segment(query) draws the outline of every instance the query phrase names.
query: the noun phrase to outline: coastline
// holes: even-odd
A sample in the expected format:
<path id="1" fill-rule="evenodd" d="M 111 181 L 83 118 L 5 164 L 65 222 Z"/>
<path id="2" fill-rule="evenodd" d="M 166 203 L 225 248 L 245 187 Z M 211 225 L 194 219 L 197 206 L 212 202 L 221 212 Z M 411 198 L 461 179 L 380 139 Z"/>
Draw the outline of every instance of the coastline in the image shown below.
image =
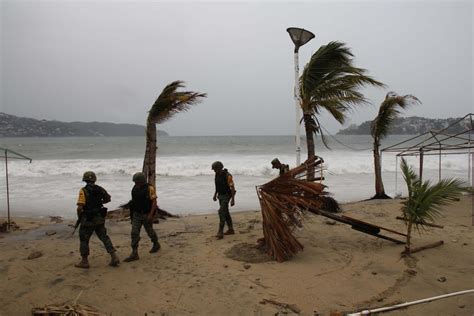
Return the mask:
<path id="1" fill-rule="evenodd" d="M 305 249 L 288 262 L 280 263 L 246 252 L 242 244 L 254 244 L 262 236 L 260 211 L 232 212 L 236 233 L 221 240 L 214 240 L 218 219 L 217 214 L 194 215 L 168 219 L 154 225 L 162 245 L 160 252 L 153 255 L 148 253 L 151 244 L 143 230 L 141 235 L 140 260 L 132 263 L 123 263 L 117 268 L 108 267 L 108 256 L 96 236 L 91 239 L 90 270 L 82 270 L 73 266 L 79 260 L 77 231 L 72 237 L 71 219 L 55 224 L 48 219 L 14 218 L 22 230 L 0 236 L 0 315 L 31 315 L 31 308 L 74 300 L 81 293 L 78 303 L 93 306 L 102 312 L 115 315 L 156 315 L 209 314 L 213 315 L 234 314 L 273 315 L 278 312 L 293 312 L 268 301 L 282 302 L 296 307 L 303 315 L 328 314 L 332 311 L 352 311 L 389 305 L 474 288 L 474 227 L 472 223 L 472 196 L 463 196 L 460 201 L 444 208 L 438 224 L 444 225 L 444 229 L 430 228 L 422 235 L 414 234 L 414 247 L 444 239 L 444 245 L 415 254 L 410 258 L 401 259 L 402 246 L 352 230 L 349 226 L 338 223 L 331 225 L 324 217 L 312 215 L 306 218 L 303 229 L 295 233 Z M 342 204 L 344 214 L 402 232 L 405 231 L 404 223 L 394 218 L 400 215 L 400 200 L 371 200 Z M 414 306 L 393 312 L 392 315 L 416 315 L 420 314 L 441 315 L 472 315 L 474 308 L 472 295 L 468 294 Z M 108 220 L 106 226 L 122 260 L 130 251 L 130 225 L 128 221 L 117 222 Z M 40 251 L 43 256 L 30 260 L 26 259 L 33 251 Z"/>

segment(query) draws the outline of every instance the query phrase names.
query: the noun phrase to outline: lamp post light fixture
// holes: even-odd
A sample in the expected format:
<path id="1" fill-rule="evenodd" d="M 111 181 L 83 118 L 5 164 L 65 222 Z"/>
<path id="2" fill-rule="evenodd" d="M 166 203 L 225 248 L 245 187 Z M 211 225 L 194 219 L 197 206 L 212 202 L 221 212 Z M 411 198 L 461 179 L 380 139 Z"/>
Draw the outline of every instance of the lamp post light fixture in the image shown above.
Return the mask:
<path id="1" fill-rule="evenodd" d="M 291 39 L 295 45 L 294 52 L 295 78 L 294 94 L 296 113 L 296 166 L 299 166 L 301 162 L 301 150 L 300 127 L 300 120 L 301 116 L 299 86 L 299 61 L 298 54 L 299 48 L 308 42 L 316 36 L 311 32 L 301 28 L 290 27 L 286 29 L 289 34 Z"/>

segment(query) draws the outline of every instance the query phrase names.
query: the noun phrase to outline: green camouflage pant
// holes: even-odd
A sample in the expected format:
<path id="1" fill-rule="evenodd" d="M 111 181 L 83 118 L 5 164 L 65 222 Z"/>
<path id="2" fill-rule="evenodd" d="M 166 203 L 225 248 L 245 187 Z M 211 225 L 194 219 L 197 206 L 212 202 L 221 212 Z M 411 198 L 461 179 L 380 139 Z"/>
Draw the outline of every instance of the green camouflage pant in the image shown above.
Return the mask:
<path id="1" fill-rule="evenodd" d="M 219 232 L 223 232 L 224 227 L 226 222 L 228 227 L 230 230 L 232 227 L 232 219 L 230 215 L 229 208 L 229 202 L 231 198 L 232 197 L 228 194 L 218 195 L 218 198 L 220 207 L 218 211 L 220 221 L 219 224 Z"/>
<path id="2" fill-rule="evenodd" d="M 140 233 L 142 225 L 145 229 L 147 234 L 150 238 L 153 243 L 158 242 L 158 237 L 156 233 L 153 228 L 153 222 L 147 219 L 148 214 L 138 213 L 140 212 L 134 212 L 132 222 L 131 241 L 131 245 L 133 249 L 137 249 L 140 239 Z"/>
<path id="3" fill-rule="evenodd" d="M 116 251 L 113 245 L 111 240 L 107 234 L 107 231 L 105 227 L 104 223 L 100 224 L 92 224 L 89 222 L 84 223 L 86 224 L 81 224 L 79 229 L 80 249 L 80 253 L 83 257 L 89 255 L 89 241 L 93 233 L 95 232 L 97 236 L 103 243 L 108 253 L 112 253 Z"/>

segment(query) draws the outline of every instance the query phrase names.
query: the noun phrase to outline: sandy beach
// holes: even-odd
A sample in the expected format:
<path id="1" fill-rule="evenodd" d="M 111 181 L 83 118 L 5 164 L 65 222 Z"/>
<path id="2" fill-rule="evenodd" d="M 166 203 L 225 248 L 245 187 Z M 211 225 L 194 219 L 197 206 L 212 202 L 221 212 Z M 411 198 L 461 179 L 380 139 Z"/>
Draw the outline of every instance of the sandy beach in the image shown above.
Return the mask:
<path id="1" fill-rule="evenodd" d="M 168 219 L 154 225 L 163 248 L 156 254 L 148 254 L 151 243 L 142 229 L 140 260 L 113 268 L 108 266 L 109 257 L 99 240 L 94 235 L 91 240 L 90 270 L 84 270 L 73 267 L 80 260 L 78 235 L 71 236 L 73 220 L 56 223 L 48 219 L 14 218 L 21 230 L 0 235 L 0 315 L 31 315 L 31 308 L 75 300 L 79 303 L 93 306 L 107 315 L 267 315 L 300 313 L 304 315 L 328 315 L 332 312 L 346 312 L 395 304 L 474 288 L 474 244 L 472 218 L 472 196 L 464 196 L 461 200 L 445 208 L 438 222 L 444 229 L 430 228 L 423 234 L 414 234 L 414 247 L 440 240 L 444 240 L 444 245 L 417 253 L 410 258 L 401 258 L 402 246 L 358 232 L 343 224 L 335 224 L 320 216 L 307 216 L 303 229 L 295 232 L 305 248 L 291 260 L 283 263 L 275 262 L 251 248 L 262 235 L 260 210 L 232 213 L 237 234 L 218 240 L 214 238 L 218 220 L 217 213 Z M 343 214 L 404 232 L 405 227 L 403 222 L 394 218 L 400 215 L 400 199 L 357 202 L 343 205 Z M 472 293 L 418 305 L 393 312 L 390 315 L 474 315 L 474 301 Z M 121 260 L 130 253 L 130 222 L 109 220 L 106 225 Z M 41 252 L 41 256 L 35 259 L 26 259 L 35 251 Z M 288 304 L 288 307 L 277 306 L 276 302 Z"/>

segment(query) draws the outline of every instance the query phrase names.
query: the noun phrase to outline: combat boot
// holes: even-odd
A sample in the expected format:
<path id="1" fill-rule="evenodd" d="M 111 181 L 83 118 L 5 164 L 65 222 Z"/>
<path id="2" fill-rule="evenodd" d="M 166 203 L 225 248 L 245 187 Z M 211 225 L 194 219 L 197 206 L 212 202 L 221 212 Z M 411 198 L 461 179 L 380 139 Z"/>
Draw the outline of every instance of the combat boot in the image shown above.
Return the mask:
<path id="1" fill-rule="evenodd" d="M 80 262 L 76 264 L 75 263 L 75 267 L 80 268 L 87 269 L 91 266 L 89 266 L 88 258 L 87 256 L 83 256 Z"/>
<path id="2" fill-rule="evenodd" d="M 150 251 L 148 252 L 151 253 L 155 253 L 159 251 L 161 247 L 160 243 L 157 241 L 155 242 L 154 242 L 152 247 Z"/>
<path id="3" fill-rule="evenodd" d="M 233 228 L 231 227 L 223 234 L 226 235 L 231 235 L 235 234 L 235 232 Z"/>
<path id="4" fill-rule="evenodd" d="M 120 262 L 120 261 L 116 253 L 117 252 L 114 252 L 110 253 L 111 258 L 111 262 L 110 260 L 109 266 L 115 267 L 119 266 Z"/>
<path id="5" fill-rule="evenodd" d="M 224 235 L 222 231 L 218 231 L 218 232 L 215 237 L 217 238 L 215 239 L 223 239 Z"/>
<path id="6" fill-rule="evenodd" d="M 124 258 L 124 262 L 130 262 L 134 261 L 139 260 L 139 257 L 137 248 L 133 248 L 135 249 L 132 249 L 132 254 L 131 252 L 130 256 L 125 259 Z"/>

